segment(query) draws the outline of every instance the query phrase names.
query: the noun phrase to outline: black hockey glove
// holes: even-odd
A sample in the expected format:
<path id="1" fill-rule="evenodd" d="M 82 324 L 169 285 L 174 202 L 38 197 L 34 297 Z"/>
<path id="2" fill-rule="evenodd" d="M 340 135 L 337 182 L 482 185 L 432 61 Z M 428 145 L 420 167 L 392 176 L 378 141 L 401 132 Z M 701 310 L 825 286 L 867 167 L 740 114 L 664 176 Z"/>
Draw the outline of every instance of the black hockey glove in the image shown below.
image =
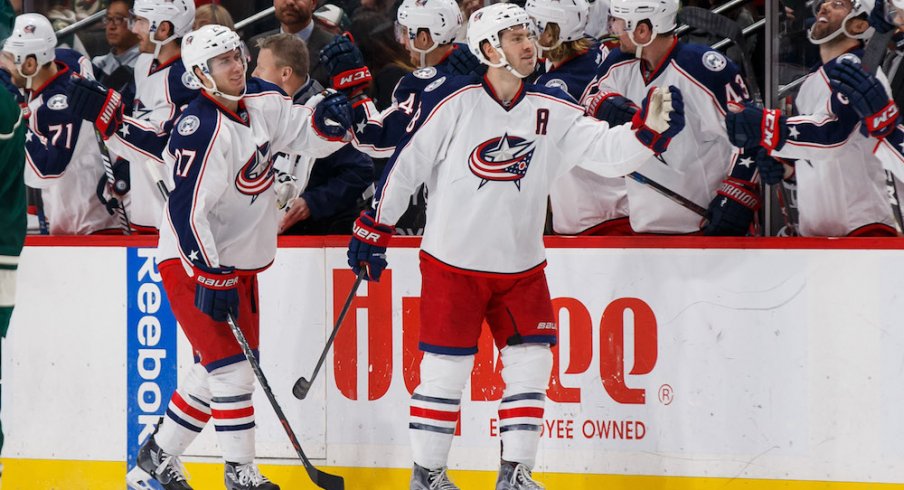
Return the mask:
<path id="1" fill-rule="evenodd" d="M 104 140 L 108 139 L 122 126 L 124 108 L 121 96 L 118 92 L 107 88 L 98 82 L 82 77 L 73 76 L 68 83 L 67 88 L 69 103 L 72 113 L 80 116 L 84 119 L 93 123 L 100 132 Z"/>
<path id="2" fill-rule="evenodd" d="M 366 65 L 362 54 L 350 34 L 346 33 L 337 36 L 321 50 L 319 55 L 321 62 L 326 68 L 330 76 L 332 88 L 344 92 L 350 99 L 366 91 L 372 80 L 372 76 Z"/>
<path id="3" fill-rule="evenodd" d="M 636 112 L 632 120 L 632 126 L 639 141 L 652 150 L 658 155 L 667 150 L 669 144 L 672 138 L 684 128 L 685 122 L 683 98 L 679 89 L 670 85 L 667 89 L 651 88 L 642 104 L 641 110 Z"/>
<path id="4" fill-rule="evenodd" d="M 383 271 L 388 265 L 386 258 L 386 249 L 390 238 L 394 232 L 394 227 L 375 222 L 373 209 L 361 213 L 353 226 L 353 232 L 347 253 L 348 263 L 356 275 L 360 274 L 363 267 L 365 274 L 363 279 L 378 282 Z"/>
<path id="5" fill-rule="evenodd" d="M 830 86 L 848 98 L 853 108 L 863 121 L 862 129 L 877 138 L 884 138 L 894 130 L 900 118 L 899 110 L 879 80 L 863 70 L 860 64 L 848 59 L 843 59 L 826 70 L 826 74 L 830 79 Z"/>
<path id="6" fill-rule="evenodd" d="M 349 130 L 353 130 L 354 126 L 354 115 L 352 107 L 348 99 L 343 93 L 328 89 L 322 93 L 323 99 L 318 102 L 314 108 L 313 121 L 315 130 L 328 140 L 342 140 L 347 134 Z"/>
<path id="7" fill-rule="evenodd" d="M 875 28 L 876 32 L 880 34 L 884 34 L 897 28 L 895 25 L 888 21 L 888 18 L 886 14 L 886 1 L 882 0 L 879 0 L 875 2 L 868 18 L 869 25 Z"/>
<path id="8" fill-rule="evenodd" d="M 203 266 L 193 263 L 196 282 L 195 299 L 195 306 L 201 311 L 217 322 L 225 322 L 229 313 L 237 318 L 239 302 L 238 289 L 238 278 L 233 267 L 222 267 L 216 268 Z"/>
<path id="9" fill-rule="evenodd" d="M 631 122 L 634 116 L 640 109 L 629 99 L 619 94 L 611 92 L 598 92 L 590 101 L 586 109 L 586 114 L 600 120 L 608 122 L 610 126 L 616 126 Z"/>
<path id="10" fill-rule="evenodd" d="M 751 105 L 745 105 L 729 102 L 730 111 L 726 115 L 726 126 L 729 139 L 733 145 L 747 149 L 752 149 L 761 146 L 769 150 L 781 149 L 787 139 L 789 132 L 786 121 L 787 117 L 781 115 L 781 111 L 777 109 L 764 109 Z"/>
<path id="11" fill-rule="evenodd" d="M 484 64 L 465 46 L 455 45 L 452 50 L 447 59 L 448 64 L 454 74 L 459 75 L 472 75 L 483 76 L 487 71 L 488 66 Z"/>
<path id="12" fill-rule="evenodd" d="M 756 156 L 755 162 L 762 181 L 764 183 L 770 185 L 775 185 L 780 183 L 784 180 L 789 180 L 793 178 L 794 172 L 793 164 L 786 163 L 781 159 L 777 159 L 769 156 L 765 149 L 761 149 Z"/>
<path id="13" fill-rule="evenodd" d="M 710 236 L 745 236 L 749 233 L 754 216 L 760 205 L 760 201 L 756 183 L 728 177 L 722 183 L 714 200 L 710 203 L 707 213 L 708 224 L 704 229 L 704 234 Z"/>

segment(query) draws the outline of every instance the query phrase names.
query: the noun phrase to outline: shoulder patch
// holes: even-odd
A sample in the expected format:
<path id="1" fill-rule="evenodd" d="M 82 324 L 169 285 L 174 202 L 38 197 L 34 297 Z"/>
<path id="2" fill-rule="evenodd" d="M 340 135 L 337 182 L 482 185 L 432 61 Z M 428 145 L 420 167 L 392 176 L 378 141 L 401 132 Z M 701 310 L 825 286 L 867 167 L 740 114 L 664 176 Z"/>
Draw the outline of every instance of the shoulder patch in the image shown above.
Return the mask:
<path id="1" fill-rule="evenodd" d="M 64 94 L 58 94 L 51 97 L 47 102 L 47 107 L 52 110 L 63 110 L 68 108 L 68 97 Z"/>
<path id="2" fill-rule="evenodd" d="M 199 82 L 195 76 L 189 71 L 185 71 L 181 77 L 181 81 L 184 86 L 189 89 L 194 90 L 199 90 L 201 87 Z"/>
<path id="3" fill-rule="evenodd" d="M 546 82 L 544 86 L 551 88 L 557 88 L 562 90 L 568 93 L 568 87 L 566 83 L 561 79 L 552 79 Z"/>
<path id="4" fill-rule="evenodd" d="M 848 60 L 853 63 L 859 65 L 861 62 L 861 60 L 856 54 L 852 53 L 845 53 L 838 57 L 836 61 L 840 62 L 844 60 Z"/>
<path id="5" fill-rule="evenodd" d="M 715 72 L 722 71 L 727 65 L 727 60 L 723 54 L 717 51 L 712 50 L 704 53 L 702 59 L 703 65 L 711 71 Z"/>
<path id="6" fill-rule="evenodd" d="M 193 134 L 200 127 L 200 122 L 199 117 L 192 115 L 180 119 L 177 130 L 179 134 L 183 136 L 187 136 Z"/>
<path id="7" fill-rule="evenodd" d="M 434 90 L 440 86 L 446 81 L 446 77 L 444 76 L 432 82 L 428 85 L 425 87 L 424 92 L 430 92 Z"/>
<path id="8" fill-rule="evenodd" d="M 437 71 L 434 67 L 426 67 L 414 71 L 412 74 L 416 77 L 422 79 L 428 79 L 432 78 L 436 75 Z"/>

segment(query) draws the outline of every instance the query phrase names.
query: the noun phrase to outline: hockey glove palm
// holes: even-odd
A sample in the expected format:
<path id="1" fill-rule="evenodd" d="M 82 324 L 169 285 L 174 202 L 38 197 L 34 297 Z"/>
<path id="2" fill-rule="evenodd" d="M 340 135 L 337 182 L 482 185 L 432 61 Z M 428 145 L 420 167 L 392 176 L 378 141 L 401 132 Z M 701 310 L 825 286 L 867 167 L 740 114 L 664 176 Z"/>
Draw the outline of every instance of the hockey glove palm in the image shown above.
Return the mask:
<path id="1" fill-rule="evenodd" d="M 386 260 L 386 249 L 390 238 L 394 232 L 394 227 L 378 223 L 374 219 L 374 212 L 370 210 L 362 213 L 353 225 L 353 233 L 347 254 L 348 258 L 348 263 L 356 275 L 360 274 L 362 267 L 365 273 L 364 278 L 368 281 L 372 280 L 378 282 L 383 271 L 388 264 Z"/>
<path id="2" fill-rule="evenodd" d="M 889 96 L 881 82 L 875 77 L 864 71 L 860 65 L 849 59 L 843 59 L 826 70 L 832 87 L 848 98 L 853 108 L 863 120 L 864 127 L 869 134 L 878 138 L 883 138 L 893 131 L 899 119 L 899 112 L 894 102 Z"/>
<path id="3" fill-rule="evenodd" d="M 198 309 L 212 318 L 215 322 L 225 322 L 229 313 L 236 317 L 238 316 L 239 297 L 237 288 L 238 284 L 238 277 L 232 267 L 221 267 L 217 268 L 202 266 L 195 263 L 194 268 L 196 282 L 195 297 L 195 305 Z"/>
<path id="4" fill-rule="evenodd" d="M 322 95 L 322 99 L 314 106 L 313 122 L 315 130 L 327 139 L 332 140 L 342 140 L 354 126 L 354 115 L 353 110 L 346 96 L 340 92 L 328 89 Z"/>
<path id="5" fill-rule="evenodd" d="M 457 75 L 474 75 L 483 76 L 487 70 L 487 66 L 480 62 L 478 58 L 468 49 L 462 46 L 456 45 L 447 58 L 448 65 L 453 73 Z"/>
<path id="6" fill-rule="evenodd" d="M 766 110 L 752 105 L 745 105 L 729 102 L 730 111 L 726 115 L 726 125 L 728 138 L 733 145 L 747 149 L 753 149 L 761 146 L 769 150 L 781 149 L 785 142 L 789 132 L 786 122 L 787 118 L 781 115 L 781 110 L 771 109 Z"/>
<path id="7" fill-rule="evenodd" d="M 666 151 L 672 138 L 680 132 L 685 126 L 684 108 L 683 100 L 680 90 L 676 87 L 669 85 L 668 89 L 655 87 L 650 89 L 647 96 L 644 100 L 640 111 L 636 112 L 632 120 L 632 127 L 638 140 L 657 154 Z"/>
<path id="8" fill-rule="evenodd" d="M 704 234 L 710 236 L 744 236 L 748 234 L 755 212 L 759 209 L 760 201 L 755 183 L 734 178 L 728 176 L 722 183 L 707 211 L 707 218 L 709 222 L 704 230 Z"/>
<path id="9" fill-rule="evenodd" d="M 611 92 L 598 92 L 590 101 L 586 110 L 587 114 L 597 119 L 608 122 L 610 126 L 616 126 L 631 122 L 633 118 L 639 109 L 632 101 L 619 94 Z"/>
<path id="10" fill-rule="evenodd" d="M 342 91 L 347 94 L 350 98 L 366 90 L 372 81 L 372 76 L 366 65 L 362 53 L 348 33 L 337 36 L 320 51 L 320 60 L 329 72 L 332 88 Z"/>
<path id="11" fill-rule="evenodd" d="M 81 77 L 72 76 L 67 87 L 69 102 L 72 113 L 80 116 L 84 119 L 94 123 L 95 127 L 99 130 L 104 140 L 108 139 L 122 126 L 124 108 L 120 94 L 114 90 L 108 88 L 96 81 Z"/>

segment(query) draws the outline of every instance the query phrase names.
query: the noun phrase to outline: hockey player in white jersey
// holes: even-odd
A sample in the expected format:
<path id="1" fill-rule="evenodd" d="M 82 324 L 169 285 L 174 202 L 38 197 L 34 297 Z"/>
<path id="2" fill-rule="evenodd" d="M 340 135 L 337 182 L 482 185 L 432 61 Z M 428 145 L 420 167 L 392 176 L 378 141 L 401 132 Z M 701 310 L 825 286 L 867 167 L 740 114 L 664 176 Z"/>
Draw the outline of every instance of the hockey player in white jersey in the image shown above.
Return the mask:
<path id="1" fill-rule="evenodd" d="M 609 52 L 609 48 L 584 35 L 589 16 L 587 0 L 528 0 L 524 8 L 536 23 L 540 56 L 546 59 L 546 70 L 534 81 L 538 85 L 562 89 L 577 102 L 587 97 L 598 67 Z M 624 177 L 604 177 L 582 168 L 576 167 L 553 183 L 550 194 L 553 231 L 558 234 L 575 235 L 632 235 L 628 216 L 628 201 Z M 620 125 L 629 122 L 638 108 L 622 96 L 624 109 L 618 112 L 620 120 L 604 119 L 612 125 Z M 604 106 L 603 110 L 611 109 L 616 103 L 611 97 Z"/>
<path id="2" fill-rule="evenodd" d="M 133 227 L 137 232 L 156 233 L 159 225 L 164 202 L 157 189 L 155 176 L 168 173 L 163 167 L 163 151 L 174 122 L 184 108 L 198 93 L 193 77 L 186 70 L 180 54 L 180 39 L 190 31 L 194 20 L 195 6 L 193 0 L 136 0 L 133 9 L 132 31 L 139 36 L 140 54 L 136 62 L 134 71 L 136 91 L 132 114 L 123 116 L 122 104 L 115 108 L 116 118 L 107 121 L 96 109 L 104 106 L 104 99 L 112 96 L 112 91 L 95 82 L 79 81 L 70 91 L 78 113 L 95 124 L 101 132 L 112 152 L 130 162 L 131 184 L 130 218 Z M 100 102 L 91 92 L 103 94 Z"/>
<path id="3" fill-rule="evenodd" d="M 819 47 L 822 64 L 814 69 L 804 81 L 795 100 L 798 116 L 783 116 L 780 110 L 747 106 L 737 113 L 730 113 L 727 118 L 729 135 L 737 146 L 749 148 L 763 147 L 773 156 L 798 160 L 795 169 L 801 236 L 895 236 L 894 220 L 885 191 L 885 178 L 881 163 L 873 153 L 876 141 L 858 130 L 861 118 L 851 106 L 849 99 L 831 87 L 827 73 L 844 58 L 858 61 L 862 53 L 862 44 L 873 32 L 866 19 L 873 6 L 871 0 L 823 0 L 813 5 L 817 20 L 808 33 L 810 41 Z M 880 69 L 876 75 L 887 91 L 887 81 Z M 771 163 L 761 171 L 765 174 L 777 163 Z"/>
<path id="4" fill-rule="evenodd" d="M 642 99 L 650 85 L 673 85 L 680 88 L 687 108 L 687 126 L 667 152 L 651 160 L 638 172 L 707 210 L 708 223 L 704 226 L 700 215 L 659 193 L 652 187 L 631 179 L 626 181 L 632 229 L 639 233 L 730 235 L 750 234 L 756 210 L 760 205 L 754 151 L 744 155 L 731 145 L 725 130 L 724 116 L 728 102 L 749 100 L 749 94 L 737 66 L 720 53 L 706 46 L 680 43 L 675 35 L 678 0 L 613 0 L 610 7 L 610 31 L 619 36 L 620 47 L 610 53 L 599 69 L 596 100 L 584 100 L 585 105 L 609 104 L 613 95 L 624 96 L 636 103 Z"/>
<path id="5" fill-rule="evenodd" d="M 355 225 L 348 253 L 350 267 L 370 280 L 378 280 L 387 263 L 385 253 L 394 224 L 407 206 L 408 197 L 423 182 L 431 195 L 421 253 L 422 288 L 420 349 L 425 352 L 420 367 L 420 382 L 411 399 L 409 425 L 414 463 L 411 490 L 458 489 L 446 476 L 447 459 L 460 411 L 462 392 L 470 374 L 483 321 L 488 321 L 504 364 L 502 376 L 506 384 L 499 409 L 502 455 L 496 490 L 542 489 L 532 478 L 552 360 L 550 347 L 558 337 L 544 270 L 545 262 L 542 238 L 550 183 L 578 164 L 607 176 L 621 176 L 639 167 L 655 153 L 664 151 L 683 126 L 681 94 L 673 88 L 652 90 L 632 124 L 614 127 L 584 115 L 584 110 L 560 90 L 525 83 L 521 80 L 534 72 L 537 57 L 531 19 L 523 9 L 513 4 L 495 4 L 473 12 L 468 25 L 468 44 L 473 53 L 490 67 L 485 77 L 448 77 L 427 87 L 417 110 L 416 126 L 399 146 L 392 169 L 378 188 L 374 210 L 362 214 Z"/>
<path id="6" fill-rule="evenodd" d="M 71 50 L 60 50 L 59 55 L 69 63 L 58 60 L 55 48 L 57 40 L 49 20 L 40 14 L 23 14 L 16 18 L 13 33 L 4 43 L 0 57 L 0 81 L 12 92 L 18 93 L 21 88 L 27 101 L 28 129 L 26 137 L 26 163 L 25 180 L 29 186 L 41 189 L 45 212 L 52 234 L 67 234 L 117 233 L 118 223 L 95 197 L 98 181 L 104 172 L 98 146 L 92 126 L 84 121 L 71 109 L 66 92 L 67 81 L 75 74 L 92 77 L 90 64 L 78 63 L 83 57 Z"/>
<path id="7" fill-rule="evenodd" d="M 197 78 L 204 91 L 182 112 L 164 154 L 175 184 L 163 214 L 157 258 L 162 279 L 175 316 L 195 352 L 197 362 L 173 394 L 162 423 L 142 447 L 128 479 L 133 488 L 142 489 L 154 478 L 168 490 L 190 489 L 178 459 L 211 418 L 226 462 L 225 479 L 227 490 L 271 490 L 280 488 L 261 475 L 255 464 L 253 391 L 254 379 L 252 369 L 226 323 L 227 315 L 233 315 L 253 350 L 258 350 L 259 306 L 256 274 L 270 266 L 275 257 L 278 215 L 273 185 L 272 156 L 276 152 L 306 153 L 320 158 L 341 147 L 351 125 L 351 109 L 344 95 L 336 93 L 325 96 L 319 104 L 296 105 L 274 85 L 253 77 L 246 82 L 246 57 L 238 35 L 224 26 L 208 25 L 183 37 L 183 56 L 190 73 Z"/>

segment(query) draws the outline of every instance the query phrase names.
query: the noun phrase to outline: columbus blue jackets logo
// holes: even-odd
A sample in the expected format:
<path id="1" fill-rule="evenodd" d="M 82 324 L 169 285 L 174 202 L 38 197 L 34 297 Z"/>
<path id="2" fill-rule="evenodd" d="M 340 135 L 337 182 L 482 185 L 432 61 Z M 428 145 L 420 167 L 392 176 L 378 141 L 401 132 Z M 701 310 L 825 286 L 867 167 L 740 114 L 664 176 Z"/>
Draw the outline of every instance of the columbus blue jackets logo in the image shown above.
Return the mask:
<path id="1" fill-rule="evenodd" d="M 68 100 L 66 94 L 58 94 L 53 96 L 49 99 L 47 103 L 47 107 L 52 110 L 63 110 L 68 108 Z"/>
<path id="2" fill-rule="evenodd" d="M 501 137 L 496 137 L 479 144 L 471 153 L 469 159 L 469 169 L 482 180 L 479 185 L 481 189 L 488 181 L 513 182 L 520 191 L 520 180 L 525 176 L 531 162 L 535 147 L 535 143 L 516 136 L 510 136 L 506 133 Z"/>
<path id="3" fill-rule="evenodd" d="M 269 142 L 257 147 L 255 152 L 242 167 L 236 177 L 235 182 L 237 190 L 243 194 L 252 196 L 252 203 L 256 200 L 257 196 L 269 188 L 274 181 L 273 162 L 269 157 Z"/>

